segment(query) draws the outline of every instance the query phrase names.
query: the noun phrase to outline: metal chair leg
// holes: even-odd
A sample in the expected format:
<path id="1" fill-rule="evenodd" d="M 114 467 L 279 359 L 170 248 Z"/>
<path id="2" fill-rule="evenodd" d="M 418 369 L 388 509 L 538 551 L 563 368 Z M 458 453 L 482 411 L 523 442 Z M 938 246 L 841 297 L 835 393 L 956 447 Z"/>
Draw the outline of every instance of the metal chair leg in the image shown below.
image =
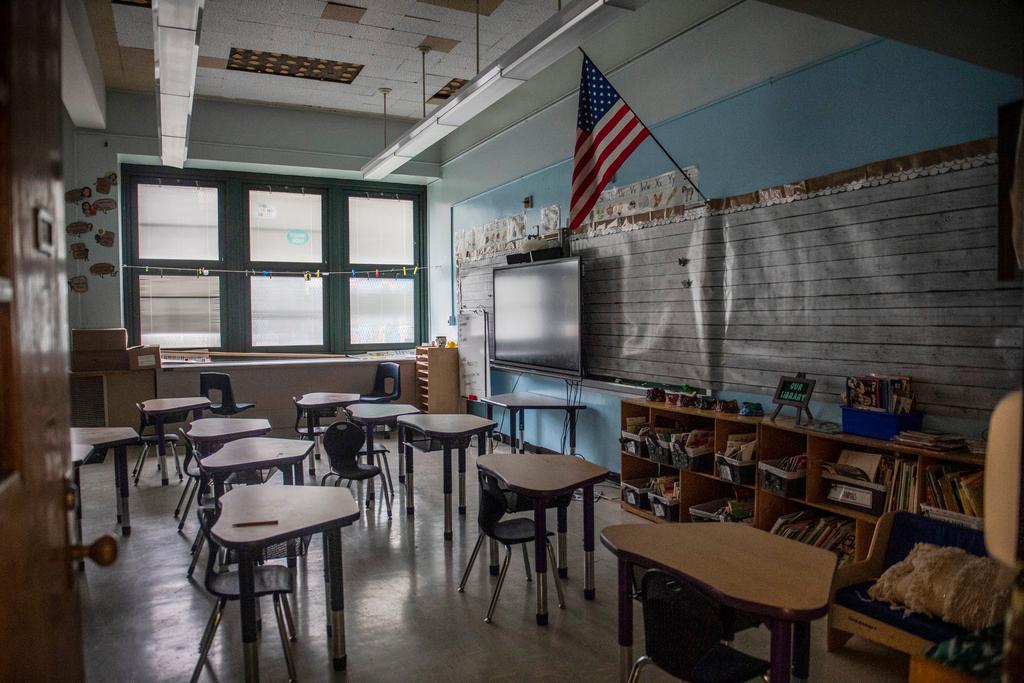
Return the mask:
<path id="1" fill-rule="evenodd" d="M 207 658 L 208 653 L 221 619 L 226 600 L 222 599 L 217 602 L 212 613 L 202 640 L 200 646 L 200 654 L 191 678 L 191 683 L 195 683 L 198 679 Z"/>
<path id="2" fill-rule="evenodd" d="M 525 544 L 521 544 L 522 552 L 523 556 L 527 582 L 532 582 L 532 575 L 530 562 L 529 558 L 529 554 L 527 548 L 527 544 L 523 543 Z"/>
<path id="3" fill-rule="evenodd" d="M 485 539 L 485 534 L 480 533 L 471 555 L 468 563 L 461 580 L 458 588 L 458 592 L 463 593 L 468 579 L 469 575 Z"/>
<path id="4" fill-rule="evenodd" d="M 200 529 L 200 532 L 196 546 L 193 552 L 189 567 L 187 571 L 187 577 L 191 578 L 200 557 L 205 540 Z"/>
<path id="5" fill-rule="evenodd" d="M 644 655 L 637 659 L 634 663 L 632 667 L 626 683 L 636 683 L 639 679 L 640 674 L 643 668 L 652 661 L 648 656 Z"/>
<path id="6" fill-rule="evenodd" d="M 273 602 L 278 629 L 281 642 L 285 657 L 289 677 L 289 681 L 295 681 L 297 677 L 296 674 L 291 645 L 286 628 L 279 594 L 275 593 L 273 596 Z"/>
<path id="7" fill-rule="evenodd" d="M 200 483 L 197 479 L 191 490 L 184 509 L 179 518 L 178 531 L 182 531 L 190 509 L 197 492 L 200 487 Z"/>
<path id="8" fill-rule="evenodd" d="M 386 475 L 386 484 L 392 496 L 394 495 L 394 489 L 387 454 L 383 452 L 379 454 L 383 464 L 383 469 Z"/>
<path id="9" fill-rule="evenodd" d="M 287 594 L 281 594 L 281 599 L 285 620 L 288 630 L 290 641 L 297 641 L 297 636 Z"/>
<path id="10" fill-rule="evenodd" d="M 184 501 L 193 483 L 191 476 L 187 481 L 186 481 L 178 500 L 173 514 L 174 518 L 178 518 Z"/>
<path id="11" fill-rule="evenodd" d="M 491 623 L 493 613 L 496 607 L 500 594 L 510 563 L 512 551 L 510 547 L 506 545 L 506 555 L 502 565 L 490 604 L 485 619 L 485 623 Z"/>
<path id="12" fill-rule="evenodd" d="M 564 609 L 565 605 L 564 591 L 561 580 L 557 571 L 552 572 L 558 598 L 558 607 Z M 548 557 L 552 567 L 557 567 L 554 550 L 549 540 L 545 544 L 547 549 Z"/>
<path id="13" fill-rule="evenodd" d="M 173 442 L 169 444 L 171 449 L 172 455 L 174 460 L 179 481 L 183 481 L 183 474 L 180 461 L 177 452 L 176 447 Z"/>
<path id="14" fill-rule="evenodd" d="M 388 487 L 388 483 L 382 473 L 381 477 L 382 483 L 381 488 L 382 496 L 384 499 L 386 505 L 388 518 L 392 519 L 392 495 L 394 494 L 389 493 Z"/>
<path id="15" fill-rule="evenodd" d="M 134 473 L 134 485 L 137 486 L 143 470 L 145 460 L 148 455 L 150 445 L 147 442 L 143 447 L 137 467 Z"/>

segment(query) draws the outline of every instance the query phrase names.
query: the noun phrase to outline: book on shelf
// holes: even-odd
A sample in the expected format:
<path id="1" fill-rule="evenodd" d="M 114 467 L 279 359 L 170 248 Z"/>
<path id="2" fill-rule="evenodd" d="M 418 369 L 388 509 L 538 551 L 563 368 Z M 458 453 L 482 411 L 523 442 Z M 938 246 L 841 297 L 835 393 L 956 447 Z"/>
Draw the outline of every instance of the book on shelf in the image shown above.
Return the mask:
<path id="1" fill-rule="evenodd" d="M 902 431 L 894 438 L 896 442 L 916 447 L 940 451 L 961 450 L 968 445 L 965 436 L 958 434 L 918 431 Z"/>
<path id="2" fill-rule="evenodd" d="M 866 410 L 896 414 L 906 414 L 912 411 L 914 403 L 914 396 L 911 390 L 911 378 L 907 376 L 889 376 L 873 374 L 859 377 L 851 376 L 846 379 L 846 403 L 850 407 Z"/>
<path id="3" fill-rule="evenodd" d="M 905 511 L 916 512 L 918 504 L 918 465 L 916 461 L 900 459 L 895 459 L 888 468 L 887 476 L 890 484 L 884 507 L 884 511 Z"/>
<path id="4" fill-rule="evenodd" d="M 835 552 L 840 556 L 840 566 L 852 560 L 855 543 L 855 526 L 853 520 L 836 515 L 826 515 L 808 510 L 801 510 L 780 516 L 773 525 L 770 533 Z"/>
<path id="5" fill-rule="evenodd" d="M 950 465 L 933 465 L 925 469 L 926 485 L 924 502 L 931 507 L 979 518 L 983 516 L 983 493 L 984 471 L 959 469 Z"/>

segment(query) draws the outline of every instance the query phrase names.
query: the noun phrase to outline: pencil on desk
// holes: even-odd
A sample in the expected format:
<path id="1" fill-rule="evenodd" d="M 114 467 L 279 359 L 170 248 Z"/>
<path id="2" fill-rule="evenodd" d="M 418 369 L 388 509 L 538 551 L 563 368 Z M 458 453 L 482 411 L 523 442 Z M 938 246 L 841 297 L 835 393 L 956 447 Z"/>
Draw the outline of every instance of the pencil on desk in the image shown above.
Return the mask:
<path id="1" fill-rule="evenodd" d="M 240 522 L 232 524 L 233 527 L 249 527 L 269 525 L 276 525 L 279 523 L 278 520 L 266 520 L 262 521 L 258 521 Z"/>

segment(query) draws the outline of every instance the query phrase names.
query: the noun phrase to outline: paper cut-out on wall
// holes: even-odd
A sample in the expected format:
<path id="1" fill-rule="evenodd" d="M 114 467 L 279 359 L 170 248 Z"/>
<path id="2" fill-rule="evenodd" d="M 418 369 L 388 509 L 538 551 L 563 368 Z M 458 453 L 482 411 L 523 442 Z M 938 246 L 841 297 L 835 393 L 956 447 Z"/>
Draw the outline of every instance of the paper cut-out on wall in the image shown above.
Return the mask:
<path id="1" fill-rule="evenodd" d="M 100 245 L 106 247 L 111 247 L 114 245 L 115 237 L 115 232 L 110 230 L 99 229 L 94 237 L 95 241 Z"/>
<path id="2" fill-rule="evenodd" d="M 70 244 L 70 251 L 73 259 L 78 260 L 88 260 L 89 250 L 84 243 L 80 242 Z"/>
<path id="3" fill-rule="evenodd" d="M 116 267 L 110 263 L 104 262 L 102 263 L 96 263 L 90 267 L 90 273 L 100 276 L 101 278 L 107 275 L 116 276 L 117 272 Z"/>
<path id="4" fill-rule="evenodd" d="M 90 197 L 92 196 L 92 189 L 88 186 L 83 186 L 85 187 L 68 190 L 65 195 L 66 202 L 74 203 Z"/>
<path id="5" fill-rule="evenodd" d="M 97 200 L 94 202 L 83 202 L 82 207 L 83 212 L 89 216 L 95 216 L 99 212 L 106 213 L 115 209 L 117 205 L 115 200 L 111 198 L 102 198 Z"/>
<path id="6" fill-rule="evenodd" d="M 112 186 L 117 185 L 117 174 L 112 172 L 97 178 L 95 183 L 97 192 L 103 194 L 109 194 Z"/>
<path id="7" fill-rule="evenodd" d="M 88 291 L 88 279 L 82 275 L 69 278 L 68 283 L 72 292 L 79 293 L 83 293 Z"/>
<path id="8" fill-rule="evenodd" d="M 81 221 L 77 221 L 68 225 L 66 229 L 67 234 L 70 235 L 78 236 L 86 233 L 92 231 L 93 227 L 92 223 Z"/>

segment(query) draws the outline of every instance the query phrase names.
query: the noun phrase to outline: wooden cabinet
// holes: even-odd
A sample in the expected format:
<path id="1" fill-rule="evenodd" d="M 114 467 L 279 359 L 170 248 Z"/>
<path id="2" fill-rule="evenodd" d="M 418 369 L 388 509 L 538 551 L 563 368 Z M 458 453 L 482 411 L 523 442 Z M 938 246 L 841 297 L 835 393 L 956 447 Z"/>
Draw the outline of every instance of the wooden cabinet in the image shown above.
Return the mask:
<path id="1" fill-rule="evenodd" d="M 463 413 L 463 403 L 460 399 L 459 362 L 458 349 L 427 346 L 419 346 L 416 350 L 416 389 L 417 405 L 423 412 L 442 414 Z"/>

